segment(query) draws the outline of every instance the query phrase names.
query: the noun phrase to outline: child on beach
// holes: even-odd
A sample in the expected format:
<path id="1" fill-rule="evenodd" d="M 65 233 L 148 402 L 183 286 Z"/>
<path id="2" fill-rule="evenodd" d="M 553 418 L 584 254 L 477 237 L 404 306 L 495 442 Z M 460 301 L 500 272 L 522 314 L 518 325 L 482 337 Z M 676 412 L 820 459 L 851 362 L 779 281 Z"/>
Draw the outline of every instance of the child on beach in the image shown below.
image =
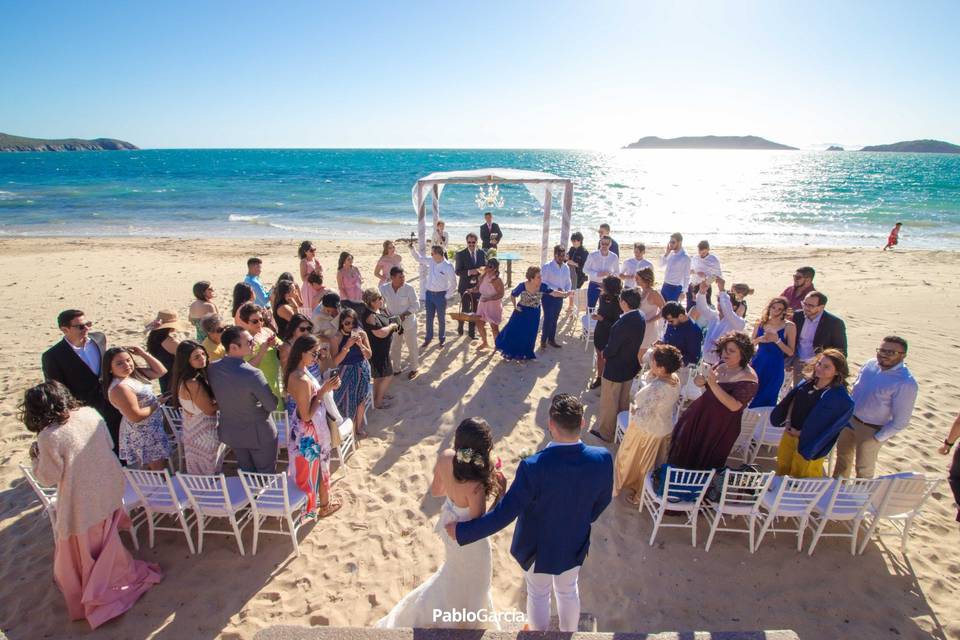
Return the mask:
<path id="1" fill-rule="evenodd" d="M 882 249 L 885 251 L 892 248 L 898 244 L 899 233 L 902 226 L 902 222 L 897 222 L 890 232 L 886 246 Z"/>

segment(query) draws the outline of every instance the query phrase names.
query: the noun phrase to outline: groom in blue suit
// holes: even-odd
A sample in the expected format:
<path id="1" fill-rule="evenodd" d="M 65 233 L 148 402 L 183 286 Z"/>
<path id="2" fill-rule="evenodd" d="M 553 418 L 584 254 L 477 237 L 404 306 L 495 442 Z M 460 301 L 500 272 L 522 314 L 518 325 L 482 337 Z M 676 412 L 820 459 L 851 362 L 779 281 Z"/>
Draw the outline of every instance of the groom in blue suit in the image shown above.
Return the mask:
<path id="1" fill-rule="evenodd" d="M 603 448 L 584 445 L 580 439 L 584 410 L 581 401 L 568 394 L 558 394 L 552 400 L 549 412 L 549 429 L 552 440 L 544 449 L 520 461 L 515 479 L 501 501 L 488 513 L 471 521 L 447 524 L 446 528 L 449 535 L 463 546 L 493 534 L 517 520 L 510 552 L 525 571 L 527 587 L 527 620 L 532 630 L 546 630 L 549 622 L 551 588 L 556 594 L 560 631 L 571 632 L 577 631 L 580 614 L 580 602 L 577 582 L 579 571 L 589 549 L 591 525 L 612 500 L 613 463 L 611 454 Z"/>

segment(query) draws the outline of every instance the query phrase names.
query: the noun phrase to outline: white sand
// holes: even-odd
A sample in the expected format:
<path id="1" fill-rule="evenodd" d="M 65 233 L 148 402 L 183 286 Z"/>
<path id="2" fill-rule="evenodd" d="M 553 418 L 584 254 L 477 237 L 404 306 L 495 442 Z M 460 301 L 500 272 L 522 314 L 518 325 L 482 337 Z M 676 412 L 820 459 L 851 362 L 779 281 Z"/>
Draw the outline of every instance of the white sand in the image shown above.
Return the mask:
<path id="1" fill-rule="evenodd" d="M 434 457 L 462 417 L 481 414 L 491 423 L 508 479 L 513 475 L 520 451 L 543 446 L 549 397 L 558 390 L 582 395 L 592 418 L 599 394 L 587 391 L 590 361 L 572 321 L 562 325 L 564 346 L 525 366 L 500 361 L 499 356 L 479 355 L 453 333 L 444 352 L 432 348 L 425 355 L 426 372 L 414 381 L 397 381 L 393 408 L 371 414 L 370 434 L 344 473 L 335 474 L 334 493 L 345 501 L 343 510 L 302 533 L 302 556 L 293 560 L 288 540 L 269 536 L 256 557 L 240 557 L 231 538 L 210 537 L 201 556 L 190 557 L 181 535 L 161 532 L 155 549 L 141 551 L 139 556 L 161 564 L 166 578 L 125 615 L 95 633 L 102 638 L 252 637 L 259 628 L 280 623 L 307 625 L 369 625 L 381 616 L 406 592 L 432 573 L 442 560 L 442 545 L 431 529 L 441 501 L 426 496 Z M 915 527 L 907 559 L 894 538 L 854 559 L 843 540 L 823 540 L 812 558 L 795 552 L 795 537 L 768 538 L 754 556 L 747 552 L 745 535 L 719 534 L 710 553 L 691 548 L 687 531 L 663 531 L 654 547 L 648 546 L 650 520 L 616 499 L 594 527 L 591 551 L 581 574 L 583 609 L 596 614 L 602 631 L 632 630 L 793 628 L 806 638 L 960 637 L 957 609 L 960 557 L 950 491 L 944 481 Z M 245 258 L 254 253 L 265 257 L 264 281 L 297 269 L 296 241 L 203 241 L 167 239 L 21 239 L 0 241 L 0 288 L 7 302 L 0 313 L 7 336 L 0 345 L 0 439 L 2 455 L 0 514 L 0 628 L 13 639 L 74 637 L 89 633 L 86 623 L 69 623 L 60 593 L 52 582 L 52 533 L 15 464 L 25 461 L 32 436 L 16 421 L 15 406 L 25 388 L 41 380 L 39 354 L 60 335 L 54 323 L 58 310 L 81 307 L 113 343 L 143 343 L 142 326 L 162 307 L 187 308 L 193 281 L 212 280 L 222 307 L 228 307 L 231 288 L 245 274 Z M 729 282 L 748 281 L 758 292 L 750 301 L 750 320 L 755 320 L 764 302 L 787 286 L 794 268 L 810 263 L 818 269 L 817 285 L 830 296 L 829 309 L 846 319 L 853 365 L 862 365 L 885 334 L 898 333 L 911 341 L 908 363 L 920 385 L 920 398 L 910 426 L 881 450 L 880 471 L 918 470 L 944 477 L 948 460 L 935 453 L 960 405 L 955 369 L 960 343 L 954 335 L 960 297 L 960 253 L 718 248 Z M 525 608 L 521 572 L 508 553 L 512 526 L 494 537 L 494 599 L 498 608 Z M 362 272 L 370 279 L 380 244 L 350 242 Z M 332 279 L 340 244 L 320 243 L 320 258 Z M 521 252 L 533 260 L 539 250 L 528 246 Z"/>

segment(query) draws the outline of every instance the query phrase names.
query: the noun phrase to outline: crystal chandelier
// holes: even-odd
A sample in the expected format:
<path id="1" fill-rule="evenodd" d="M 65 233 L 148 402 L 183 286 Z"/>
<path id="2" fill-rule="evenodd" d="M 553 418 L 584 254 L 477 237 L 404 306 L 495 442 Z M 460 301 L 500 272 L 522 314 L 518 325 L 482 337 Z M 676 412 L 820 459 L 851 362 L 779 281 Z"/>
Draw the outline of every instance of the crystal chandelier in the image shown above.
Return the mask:
<path id="1" fill-rule="evenodd" d="M 475 203 L 479 209 L 496 208 L 502 208 L 504 205 L 504 201 L 497 184 L 486 184 L 486 191 L 483 185 L 480 186 L 478 193 L 475 199 Z"/>

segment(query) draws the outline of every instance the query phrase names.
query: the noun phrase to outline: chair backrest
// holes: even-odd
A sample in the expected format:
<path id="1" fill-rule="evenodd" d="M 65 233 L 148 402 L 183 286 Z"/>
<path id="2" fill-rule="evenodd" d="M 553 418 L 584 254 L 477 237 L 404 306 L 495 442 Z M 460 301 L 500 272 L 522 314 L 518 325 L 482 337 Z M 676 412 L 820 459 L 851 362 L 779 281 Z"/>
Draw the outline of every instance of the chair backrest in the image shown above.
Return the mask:
<path id="1" fill-rule="evenodd" d="M 809 513 L 825 492 L 832 486 L 833 480 L 826 478 L 796 478 L 785 476 L 782 480 L 777 492 L 771 511 L 805 512 Z"/>
<path id="2" fill-rule="evenodd" d="M 859 516 L 871 503 L 871 498 L 883 483 L 880 479 L 867 479 L 851 478 L 837 481 L 827 494 L 828 500 L 824 513 L 828 518 L 833 515 Z"/>
<path id="3" fill-rule="evenodd" d="M 55 516 L 55 503 L 57 496 L 57 486 L 46 487 L 40 484 L 30 467 L 20 464 L 19 466 L 27 481 L 41 502 L 45 510 Z"/>
<path id="4" fill-rule="evenodd" d="M 270 417 L 277 429 L 278 435 L 278 441 L 281 443 L 286 443 L 289 437 L 290 427 L 290 420 L 288 412 L 284 409 L 271 412 Z"/>
<path id="5" fill-rule="evenodd" d="M 181 430 L 183 425 L 182 410 L 164 404 L 160 406 L 161 411 L 164 418 L 171 427 L 176 430 Z"/>
<path id="6" fill-rule="evenodd" d="M 670 467 L 665 482 L 663 495 L 665 500 L 699 503 L 703 498 L 705 492 L 715 472 L 714 470 L 692 470 Z"/>
<path id="7" fill-rule="evenodd" d="M 774 407 L 759 407 L 755 408 L 748 408 L 743 411 L 742 424 L 753 424 L 752 434 L 755 439 L 762 441 L 767 433 L 779 433 L 781 436 L 784 428 L 780 427 L 774 427 L 770 422 L 770 416 Z"/>
<path id="8" fill-rule="evenodd" d="M 338 428 L 341 439 L 345 438 L 347 436 L 352 436 L 353 432 L 353 422 L 351 418 L 345 418 L 343 422 L 336 428 Z"/>
<path id="9" fill-rule="evenodd" d="M 697 365 L 687 365 L 681 372 L 681 378 L 682 382 L 680 392 L 680 400 L 681 404 L 686 404 L 700 397 L 703 393 L 703 389 L 695 384 L 694 379 L 697 373 Z"/>
<path id="10" fill-rule="evenodd" d="M 201 475 L 178 473 L 177 477 L 188 496 L 195 510 L 203 512 L 213 510 L 219 512 L 223 510 L 232 511 L 231 503 L 226 485 L 226 480 L 223 474 L 211 475 Z"/>
<path id="11" fill-rule="evenodd" d="M 884 478 L 879 480 L 883 486 L 874 493 L 871 501 L 878 516 L 882 517 L 905 516 L 918 511 L 940 481 L 940 479 L 934 479 L 921 475 L 912 477 L 900 478 Z"/>
<path id="12" fill-rule="evenodd" d="M 245 491 L 254 509 L 261 508 L 268 508 L 273 511 L 282 509 L 285 514 L 290 512 L 289 496 L 287 486 L 287 474 L 282 473 L 276 474 L 268 474 L 240 471 L 239 475 Z"/>
<path id="13" fill-rule="evenodd" d="M 176 495 L 172 478 L 167 469 L 156 471 L 125 468 L 124 472 L 130 485 L 146 507 L 154 509 L 166 509 L 175 510 L 179 508 L 180 502 Z"/>
<path id="14" fill-rule="evenodd" d="M 729 470 L 724 474 L 724 478 L 720 500 L 718 504 L 718 510 L 723 511 L 725 507 L 737 509 L 751 508 L 758 504 L 767 490 L 774 476 L 774 472 L 757 473 L 748 471 L 737 471 Z"/>

